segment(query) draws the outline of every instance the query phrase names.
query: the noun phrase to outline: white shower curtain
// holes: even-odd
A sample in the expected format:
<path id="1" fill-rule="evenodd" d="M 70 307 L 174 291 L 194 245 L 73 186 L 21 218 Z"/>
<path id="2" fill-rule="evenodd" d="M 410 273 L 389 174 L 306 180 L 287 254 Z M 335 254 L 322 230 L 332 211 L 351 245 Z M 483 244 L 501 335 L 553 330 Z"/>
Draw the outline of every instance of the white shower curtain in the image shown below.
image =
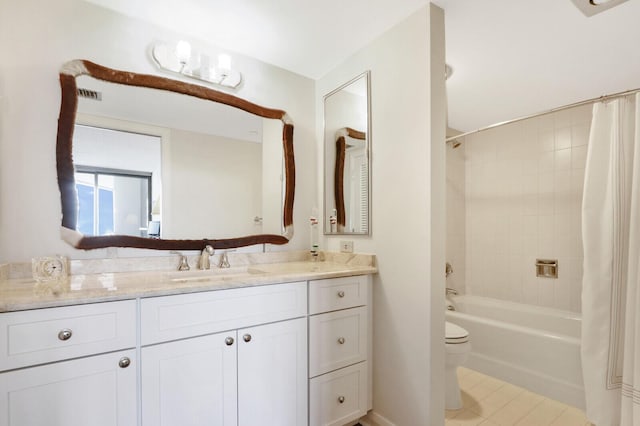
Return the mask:
<path id="1" fill-rule="evenodd" d="M 585 174 L 584 193 L 582 209 L 582 230 L 584 250 L 582 309 L 583 314 L 582 333 L 582 364 L 586 397 L 588 419 L 598 426 L 640 426 L 640 312 L 640 277 L 639 273 L 640 255 L 640 93 L 608 102 L 598 102 L 594 107 Z"/>

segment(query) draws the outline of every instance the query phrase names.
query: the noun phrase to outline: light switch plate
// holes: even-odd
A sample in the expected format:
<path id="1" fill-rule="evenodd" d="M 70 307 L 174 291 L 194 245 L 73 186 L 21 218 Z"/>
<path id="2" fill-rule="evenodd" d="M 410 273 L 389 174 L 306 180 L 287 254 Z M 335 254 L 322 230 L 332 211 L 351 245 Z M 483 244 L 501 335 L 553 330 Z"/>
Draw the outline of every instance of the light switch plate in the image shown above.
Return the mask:
<path id="1" fill-rule="evenodd" d="M 353 241 L 340 241 L 340 252 L 345 253 L 353 253 Z"/>

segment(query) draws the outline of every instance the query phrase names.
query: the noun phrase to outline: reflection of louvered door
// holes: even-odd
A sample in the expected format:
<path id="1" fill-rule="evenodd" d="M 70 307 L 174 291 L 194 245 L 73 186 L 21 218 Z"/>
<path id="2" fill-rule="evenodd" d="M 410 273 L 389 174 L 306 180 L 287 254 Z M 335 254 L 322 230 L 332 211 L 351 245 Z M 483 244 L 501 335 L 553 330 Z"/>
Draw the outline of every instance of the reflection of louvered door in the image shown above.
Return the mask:
<path id="1" fill-rule="evenodd" d="M 349 232 L 366 233 L 368 229 L 368 222 L 367 218 L 368 206 L 368 170 L 366 158 L 366 153 L 363 147 L 355 149 L 351 149 L 347 151 L 349 184 L 345 191 L 346 217 L 346 227 Z"/>
<path id="2" fill-rule="evenodd" d="M 369 197 L 368 190 L 368 169 L 366 161 L 366 157 L 365 160 L 360 165 L 360 177 L 359 181 L 360 187 L 360 195 L 359 199 L 360 205 L 360 212 L 359 216 L 360 224 L 360 232 L 367 233 L 368 231 L 368 201 Z"/>

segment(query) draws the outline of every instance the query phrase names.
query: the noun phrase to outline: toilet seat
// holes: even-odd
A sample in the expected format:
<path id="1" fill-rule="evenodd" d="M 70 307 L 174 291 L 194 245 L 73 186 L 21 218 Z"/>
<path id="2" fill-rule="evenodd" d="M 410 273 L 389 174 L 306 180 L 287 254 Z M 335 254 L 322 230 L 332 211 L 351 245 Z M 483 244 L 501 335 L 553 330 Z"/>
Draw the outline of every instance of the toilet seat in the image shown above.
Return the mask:
<path id="1" fill-rule="evenodd" d="M 445 344 L 460 344 L 468 342 L 469 335 L 468 331 L 461 327 L 453 323 L 447 321 L 445 324 Z"/>

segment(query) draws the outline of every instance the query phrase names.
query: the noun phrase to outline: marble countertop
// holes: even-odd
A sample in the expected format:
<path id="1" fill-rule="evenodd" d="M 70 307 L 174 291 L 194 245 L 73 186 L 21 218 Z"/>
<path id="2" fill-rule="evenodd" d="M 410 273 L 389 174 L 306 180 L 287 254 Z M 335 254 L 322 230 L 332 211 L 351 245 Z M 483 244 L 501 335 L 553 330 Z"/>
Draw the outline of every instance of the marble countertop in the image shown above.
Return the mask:
<path id="1" fill-rule="evenodd" d="M 8 278 L 0 281 L 0 312 L 4 312 L 72 305 L 178 294 L 299 281 L 376 273 L 377 269 L 374 265 L 374 256 L 329 257 L 323 261 L 290 261 L 271 263 L 246 264 L 225 269 L 213 268 L 209 270 L 171 271 L 134 271 L 94 273 L 71 275 L 58 282 L 38 282 L 31 278 Z"/>

